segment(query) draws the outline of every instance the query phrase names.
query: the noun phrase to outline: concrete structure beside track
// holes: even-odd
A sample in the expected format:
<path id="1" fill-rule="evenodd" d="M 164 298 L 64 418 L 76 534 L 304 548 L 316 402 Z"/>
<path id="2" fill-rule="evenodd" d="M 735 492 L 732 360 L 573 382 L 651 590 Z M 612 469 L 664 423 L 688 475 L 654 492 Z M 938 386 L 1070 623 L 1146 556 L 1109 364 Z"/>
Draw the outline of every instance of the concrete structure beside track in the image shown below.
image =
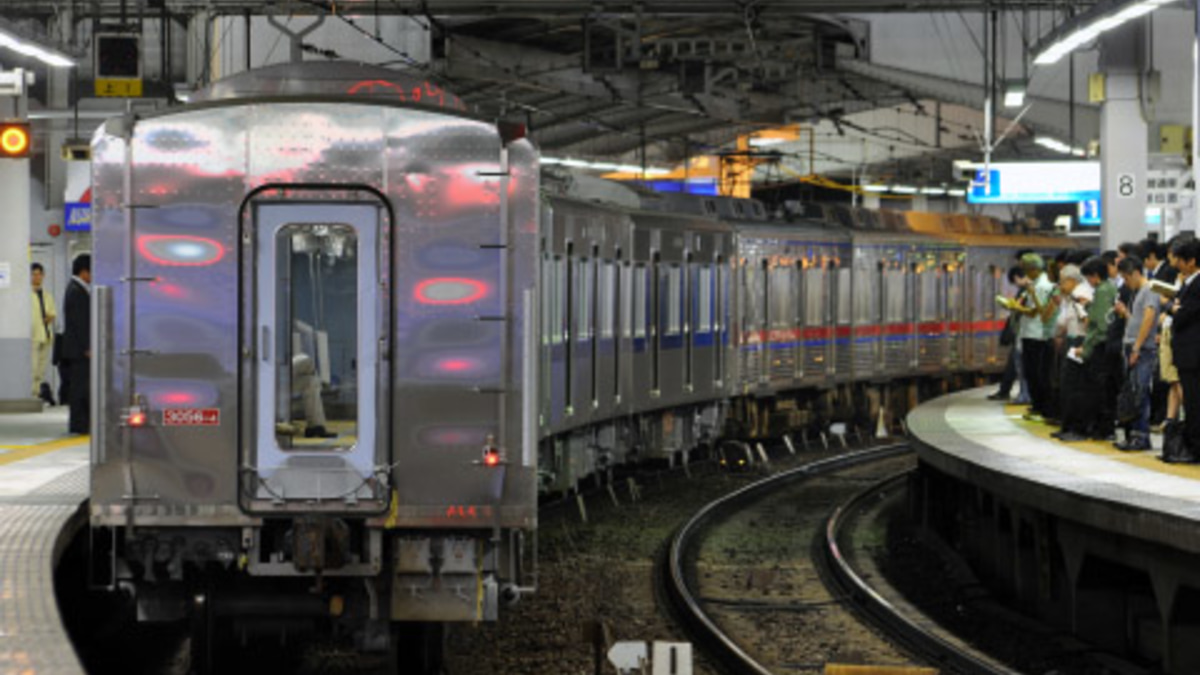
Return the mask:
<path id="1" fill-rule="evenodd" d="M 909 415 L 908 426 L 921 462 L 912 494 L 915 513 L 926 525 L 959 551 L 981 580 L 1021 609 L 1104 649 L 1158 665 L 1167 673 L 1200 673 L 1200 466 L 1174 466 L 1160 463 L 1157 451 L 1124 454 L 1106 443 L 1061 444 L 1050 439 L 1051 426 L 1023 421 L 1020 410 L 986 400 L 988 390 L 976 389 L 939 398 L 918 407 Z"/>

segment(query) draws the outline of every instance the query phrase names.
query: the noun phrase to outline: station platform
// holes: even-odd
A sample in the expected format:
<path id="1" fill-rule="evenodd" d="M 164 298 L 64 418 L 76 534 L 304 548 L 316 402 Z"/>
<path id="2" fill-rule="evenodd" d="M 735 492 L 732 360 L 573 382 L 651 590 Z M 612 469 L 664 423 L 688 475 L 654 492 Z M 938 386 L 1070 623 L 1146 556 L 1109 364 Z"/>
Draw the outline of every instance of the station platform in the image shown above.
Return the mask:
<path id="1" fill-rule="evenodd" d="M 1158 449 L 1140 452 L 1123 452 L 1104 442 L 1061 443 L 1048 436 L 1056 427 L 1022 419 L 1025 406 L 1008 406 L 985 399 L 994 388 L 981 388 L 945 396 L 919 406 L 909 416 L 907 424 L 921 460 L 950 475 L 1051 514 L 1105 531 L 1147 540 L 1193 553 L 1200 553 L 1200 466 L 1161 463 Z M 1161 447 L 1161 436 L 1153 439 L 1156 448 Z"/>
<path id="2" fill-rule="evenodd" d="M 86 524 L 85 504 L 89 485 L 89 449 L 87 436 L 66 436 L 67 420 L 65 408 L 52 408 L 45 412 L 0 415 L 0 675 L 36 673 L 62 675 L 82 674 L 84 670 L 66 633 L 54 592 L 54 571 L 70 539 Z"/>

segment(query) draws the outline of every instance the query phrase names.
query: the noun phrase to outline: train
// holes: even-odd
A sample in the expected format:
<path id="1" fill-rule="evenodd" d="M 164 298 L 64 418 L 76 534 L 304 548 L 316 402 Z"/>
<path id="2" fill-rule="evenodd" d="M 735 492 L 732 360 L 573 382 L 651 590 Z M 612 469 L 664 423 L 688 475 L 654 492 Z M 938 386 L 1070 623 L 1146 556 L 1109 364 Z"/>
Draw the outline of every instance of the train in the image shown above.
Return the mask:
<path id="1" fill-rule="evenodd" d="M 141 621 L 192 621 L 198 670 L 216 662 L 214 629 L 244 635 L 321 624 L 367 651 L 393 651 L 417 633 L 432 652 L 444 624 L 498 620 L 504 606 L 536 590 L 538 495 L 570 494 L 627 466 L 688 463 L 726 439 L 768 436 L 782 428 L 824 430 L 837 421 L 898 415 L 905 383 L 940 382 L 998 371 L 1007 355 L 995 340 L 1005 321 L 992 297 L 1010 292 L 1005 275 L 1018 248 L 1051 252 L 1076 245 L 1066 237 L 1003 236 L 988 218 L 958 218 L 927 232 L 882 215 L 847 223 L 841 210 L 779 222 L 756 200 L 649 192 L 581 176 L 545 172 L 523 127 L 470 116 L 457 96 L 418 73 L 341 63 L 302 63 L 251 70 L 216 82 L 186 106 L 110 119 L 92 140 L 93 258 L 92 410 L 89 575 L 95 588 L 128 596 Z"/>

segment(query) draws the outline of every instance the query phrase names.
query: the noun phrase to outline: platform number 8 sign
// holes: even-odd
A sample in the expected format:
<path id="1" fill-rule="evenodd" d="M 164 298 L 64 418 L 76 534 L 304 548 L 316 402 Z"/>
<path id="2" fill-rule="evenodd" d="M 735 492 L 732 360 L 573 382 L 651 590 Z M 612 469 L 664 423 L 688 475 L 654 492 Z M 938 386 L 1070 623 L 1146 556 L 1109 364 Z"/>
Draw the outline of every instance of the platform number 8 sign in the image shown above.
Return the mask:
<path id="1" fill-rule="evenodd" d="M 1136 191 L 1136 178 L 1134 174 L 1127 173 L 1117 174 L 1117 195 L 1123 199 L 1131 199 L 1135 197 Z"/>

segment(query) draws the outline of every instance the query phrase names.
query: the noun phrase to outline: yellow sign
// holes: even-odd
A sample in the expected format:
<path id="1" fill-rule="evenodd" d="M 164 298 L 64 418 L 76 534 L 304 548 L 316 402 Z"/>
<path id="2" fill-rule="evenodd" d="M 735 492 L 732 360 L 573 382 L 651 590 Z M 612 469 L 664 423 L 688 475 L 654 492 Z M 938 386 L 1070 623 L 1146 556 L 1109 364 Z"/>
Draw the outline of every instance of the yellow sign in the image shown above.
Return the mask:
<path id="1" fill-rule="evenodd" d="M 142 96 L 143 87 L 143 83 L 141 79 L 99 79 L 95 80 L 95 95 L 98 97 L 119 97 L 134 98 Z"/>
<path id="2" fill-rule="evenodd" d="M 1094 73 L 1089 76 L 1089 103 L 1103 103 L 1106 99 L 1106 79 L 1104 73 Z"/>

